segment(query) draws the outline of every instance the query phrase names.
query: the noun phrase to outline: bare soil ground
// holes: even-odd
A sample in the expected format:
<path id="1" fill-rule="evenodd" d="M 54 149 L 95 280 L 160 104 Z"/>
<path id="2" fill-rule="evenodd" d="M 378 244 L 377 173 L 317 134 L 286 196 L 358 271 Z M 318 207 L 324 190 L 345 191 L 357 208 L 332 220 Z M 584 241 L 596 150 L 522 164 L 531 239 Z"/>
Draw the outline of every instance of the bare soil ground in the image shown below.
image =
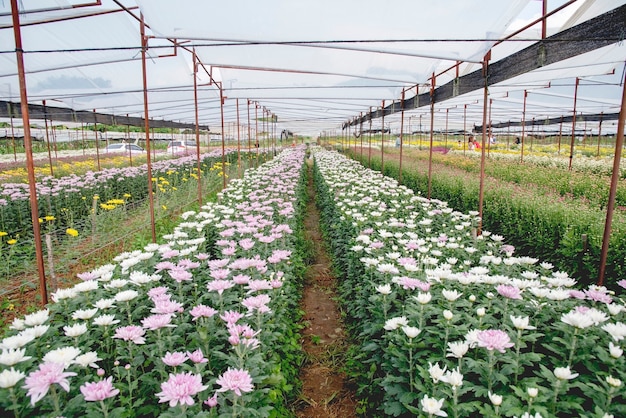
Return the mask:
<path id="1" fill-rule="evenodd" d="M 306 360 L 300 374 L 302 382 L 302 393 L 296 406 L 298 418 L 318 417 L 331 418 L 347 418 L 356 417 L 355 409 L 357 404 L 354 392 L 342 370 L 347 341 L 341 320 L 341 315 L 335 300 L 335 278 L 332 273 L 330 260 L 323 244 L 319 223 L 319 214 L 314 201 L 314 192 L 311 176 L 309 176 L 308 194 L 309 198 L 305 220 L 305 228 L 307 236 L 314 246 L 315 260 L 307 272 L 301 307 L 305 311 L 303 337 L 302 345 L 306 355 Z"/>

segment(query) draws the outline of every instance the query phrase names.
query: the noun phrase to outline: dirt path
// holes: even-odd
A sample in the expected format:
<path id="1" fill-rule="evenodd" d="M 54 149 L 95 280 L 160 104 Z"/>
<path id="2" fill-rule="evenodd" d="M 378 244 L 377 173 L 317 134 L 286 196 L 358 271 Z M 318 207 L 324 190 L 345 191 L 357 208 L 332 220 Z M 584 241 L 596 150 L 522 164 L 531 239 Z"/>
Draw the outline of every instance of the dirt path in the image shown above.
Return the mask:
<path id="1" fill-rule="evenodd" d="M 335 278 L 332 274 L 330 260 L 323 245 L 319 222 L 319 213 L 315 204 L 315 193 L 311 176 L 310 174 L 308 188 L 309 201 L 304 222 L 307 237 L 314 246 L 314 261 L 307 271 L 301 307 L 305 312 L 302 344 L 306 359 L 300 375 L 303 384 L 301 397 L 298 401 L 297 414 L 299 418 L 317 417 L 322 418 L 347 418 L 356 417 L 356 399 L 353 391 L 349 386 L 345 375 L 341 371 L 347 346 L 339 310 L 335 301 Z M 309 164 L 309 173 L 311 173 L 311 164 Z"/>

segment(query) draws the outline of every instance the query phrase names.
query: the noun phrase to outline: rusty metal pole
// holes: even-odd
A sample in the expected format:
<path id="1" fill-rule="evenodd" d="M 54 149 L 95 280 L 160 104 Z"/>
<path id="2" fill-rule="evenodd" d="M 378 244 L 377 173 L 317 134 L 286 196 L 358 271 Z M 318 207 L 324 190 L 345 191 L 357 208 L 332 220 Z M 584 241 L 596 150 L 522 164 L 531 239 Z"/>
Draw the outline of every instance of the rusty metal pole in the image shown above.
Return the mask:
<path id="1" fill-rule="evenodd" d="M 401 111 L 400 134 L 400 142 L 399 147 L 400 145 L 399 160 L 399 171 L 398 180 L 399 184 L 402 184 L 402 171 L 403 149 L 403 137 L 404 131 L 403 133 L 404 119 L 404 111 L 405 91 L 403 88 L 401 95 Z"/>
<path id="2" fill-rule="evenodd" d="M 547 4 L 548 0 L 542 0 L 542 28 L 541 39 L 545 39 L 547 35 L 547 16 L 546 18 L 547 12 Z"/>
<path id="3" fill-rule="evenodd" d="M 258 133 L 258 110 L 260 106 L 259 106 L 258 102 L 255 102 L 255 120 L 256 128 L 255 126 L 256 154 L 255 167 L 258 167 L 259 151 L 260 146 L 259 142 Z"/>
<path id="4" fill-rule="evenodd" d="M 369 111 L 369 129 L 368 138 L 369 142 L 368 147 L 368 168 L 372 169 L 371 168 L 371 149 L 372 129 L 372 118 L 373 120 L 372 111 L 372 106 L 370 106 Z"/>
<path id="5" fill-rule="evenodd" d="M 487 121 L 488 91 L 488 63 L 491 55 L 489 51 L 485 57 L 483 63 L 484 90 L 483 99 L 483 111 L 482 134 L 482 143 L 481 156 L 480 175 L 479 198 L 479 206 L 478 210 L 479 214 L 479 225 L 477 230 L 477 234 L 480 235 L 482 231 L 483 213 L 484 189 L 485 165 L 485 153 Z"/>
<path id="6" fill-rule="evenodd" d="M 236 107 L 237 129 L 237 146 L 238 164 L 237 162 L 238 168 L 238 176 L 241 177 L 241 155 L 240 134 L 240 115 L 239 104 L 239 100 L 237 97 L 236 102 Z"/>
<path id="7" fill-rule="evenodd" d="M 218 82 L 218 85 L 220 93 L 220 107 L 221 125 L 222 153 L 221 157 L 222 165 L 223 189 L 226 188 L 226 176 L 225 145 L 225 141 L 224 118 L 224 108 L 225 98 L 223 94 L 223 86 L 221 82 Z"/>
<path id="8" fill-rule="evenodd" d="M 14 161 L 17 161 L 16 147 L 15 142 L 14 124 L 13 121 L 13 103 L 11 102 L 9 106 L 10 116 L 11 131 L 12 139 L 12 144 L 14 157 Z"/>
<path id="9" fill-rule="evenodd" d="M 598 128 L 598 142 L 597 155 L 599 158 L 600 154 L 600 148 L 601 136 L 602 122 L 603 116 L 603 112 L 601 112 L 600 115 L 599 125 Z"/>
<path id="10" fill-rule="evenodd" d="M 154 201 L 152 174 L 152 169 L 149 134 L 150 130 L 149 120 L 148 101 L 147 75 L 146 62 L 146 52 L 148 45 L 148 39 L 145 34 L 145 25 L 143 15 L 140 13 L 140 32 L 142 49 L 141 50 L 142 71 L 143 89 L 144 119 L 145 125 L 144 125 L 146 140 L 147 175 L 149 203 L 150 221 L 152 242 L 156 244 L 156 229 L 155 224 Z"/>
<path id="11" fill-rule="evenodd" d="M 202 176 L 201 172 L 200 149 L 199 119 L 198 98 L 197 82 L 198 64 L 198 58 L 195 52 L 195 48 L 193 48 L 192 56 L 193 60 L 193 72 L 194 104 L 195 135 L 196 155 L 197 161 L 197 165 L 198 199 L 199 207 L 202 207 Z"/>
<path id="12" fill-rule="evenodd" d="M 524 90 L 523 104 L 523 108 L 521 126 L 522 129 L 521 134 L 521 146 L 520 159 L 520 163 L 523 163 L 524 149 L 525 137 L 525 122 L 526 110 L 527 94 L 527 90 Z"/>
<path id="13" fill-rule="evenodd" d="M 579 79 L 580 78 L 576 77 L 575 86 L 574 99 L 573 110 L 572 133 L 570 147 L 569 163 L 568 168 L 571 172 L 572 167 L 574 148 L 575 139 L 576 119 L 576 112 L 577 96 L 579 83 Z"/>
<path id="14" fill-rule="evenodd" d="M 94 117 L 94 131 L 96 140 L 95 141 L 96 154 L 98 171 L 102 170 L 101 169 L 101 168 L 98 143 L 97 128 L 97 124 L 96 109 L 93 109 Z"/>
<path id="15" fill-rule="evenodd" d="M 464 118 L 463 129 L 463 153 L 465 156 L 466 150 L 467 141 L 466 138 L 466 118 L 467 104 L 464 104 L 464 113 L 463 120 Z"/>
<path id="16" fill-rule="evenodd" d="M 361 161 L 363 158 L 363 114 L 361 111 L 359 116 L 360 122 L 359 137 L 360 135 L 360 151 Z"/>
<path id="17" fill-rule="evenodd" d="M 428 176 L 428 185 L 427 198 L 430 199 L 431 197 L 432 183 L 432 163 L 433 147 L 434 125 L 434 96 L 436 79 L 433 71 L 431 80 L 430 97 L 430 128 L 429 153 Z"/>
<path id="18" fill-rule="evenodd" d="M 40 227 L 35 173 L 34 172 L 34 161 L 32 153 L 32 141 L 31 136 L 27 92 L 21 35 L 21 30 L 17 0 L 11 0 L 12 19 L 15 43 L 15 48 L 19 82 L 20 86 L 20 100 L 23 123 L 24 138 L 24 142 L 29 189 L 29 197 L 31 209 L 31 219 L 33 227 L 33 237 L 36 253 L 36 258 L 39 280 L 39 291 L 42 305 L 45 306 L 48 302 L 47 289 Z"/>
<path id="19" fill-rule="evenodd" d="M 49 166 L 50 174 L 53 178 L 54 174 L 54 173 L 51 155 L 51 151 L 50 144 L 48 129 L 47 116 L 47 111 L 46 104 L 45 100 L 42 101 L 43 105 L 44 118 L 45 134 L 46 142 L 49 161 Z"/>
<path id="20" fill-rule="evenodd" d="M 249 99 L 247 99 L 247 118 L 248 138 L 248 153 L 250 153 L 252 148 L 251 147 L 251 134 L 250 115 L 250 104 L 251 104 Z"/>
<path id="21" fill-rule="evenodd" d="M 384 125 L 385 107 L 385 100 L 382 100 L 382 105 L 381 110 L 382 114 L 381 131 L 381 174 L 385 175 L 384 174 L 384 137 L 385 129 Z"/>
<path id="22" fill-rule="evenodd" d="M 562 114 L 560 121 L 559 128 L 558 147 L 558 152 L 556 153 L 560 154 L 561 148 L 562 130 L 563 120 L 563 116 Z"/>
<path id="23" fill-rule="evenodd" d="M 615 146 L 614 161 L 607 207 L 607 212 L 601 252 L 599 275 L 597 284 L 601 287 L 604 283 L 604 278 L 608 253 L 609 243 L 611 233 L 613 214 L 615 206 L 616 191 L 620 176 L 620 166 L 622 149 L 624 141 L 624 127 L 626 119 L 626 74 L 623 81 L 623 90 L 621 108 L 619 115 Z"/>

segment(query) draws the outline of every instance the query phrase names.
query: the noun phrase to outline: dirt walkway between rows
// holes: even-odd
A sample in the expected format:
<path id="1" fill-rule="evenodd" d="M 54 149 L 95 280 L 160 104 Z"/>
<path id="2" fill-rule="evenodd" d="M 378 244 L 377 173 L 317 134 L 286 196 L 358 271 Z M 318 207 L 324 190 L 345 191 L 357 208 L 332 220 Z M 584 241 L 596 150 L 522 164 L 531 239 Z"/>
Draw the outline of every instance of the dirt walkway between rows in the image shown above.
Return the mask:
<path id="1" fill-rule="evenodd" d="M 323 244 L 319 221 L 319 213 L 315 203 L 315 191 L 313 186 L 311 165 L 309 161 L 308 202 L 304 221 L 306 236 L 312 243 L 314 250 L 314 261 L 308 268 L 306 276 L 301 307 L 306 313 L 303 319 L 305 327 L 302 332 L 303 338 L 302 344 L 306 357 L 300 376 L 303 383 L 302 392 L 297 405 L 297 417 L 302 418 L 347 418 L 356 417 L 356 398 L 342 370 L 347 345 L 345 333 L 341 321 L 341 316 L 335 298 L 335 279 L 331 270 L 331 262 Z"/>

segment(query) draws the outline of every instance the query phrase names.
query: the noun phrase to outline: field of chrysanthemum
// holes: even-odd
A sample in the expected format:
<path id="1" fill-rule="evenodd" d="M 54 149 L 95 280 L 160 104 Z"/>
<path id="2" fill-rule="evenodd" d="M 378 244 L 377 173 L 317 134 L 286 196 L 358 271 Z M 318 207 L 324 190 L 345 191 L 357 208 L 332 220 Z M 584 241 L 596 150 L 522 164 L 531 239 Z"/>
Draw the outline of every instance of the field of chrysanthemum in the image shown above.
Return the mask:
<path id="1" fill-rule="evenodd" d="M 303 363 L 299 332 L 302 312 L 298 309 L 308 243 L 302 232 L 307 154 L 314 159 L 314 178 L 324 234 L 340 282 L 338 292 L 352 346 L 347 355 L 346 370 L 357 387 L 361 413 L 366 416 L 536 417 L 626 417 L 624 341 L 626 334 L 625 280 L 612 277 L 611 288 L 581 285 L 576 276 L 544 260 L 521 254 L 504 236 L 486 231 L 476 236 L 477 212 L 462 211 L 441 200 L 424 198 L 411 189 L 336 152 L 302 146 L 284 151 L 258 168 L 248 168 L 241 179 L 231 179 L 227 188 L 197 210 L 184 211 L 175 229 L 135 251 L 122 252 L 101 265 L 80 272 L 78 284 L 55 290 L 47 308 L 14 319 L 0 343 L 0 407 L 6 416 L 208 417 L 212 416 L 269 417 L 295 416 L 290 404 L 299 395 L 298 368 Z M 115 178 L 100 193 L 105 193 L 129 175 Z"/>

